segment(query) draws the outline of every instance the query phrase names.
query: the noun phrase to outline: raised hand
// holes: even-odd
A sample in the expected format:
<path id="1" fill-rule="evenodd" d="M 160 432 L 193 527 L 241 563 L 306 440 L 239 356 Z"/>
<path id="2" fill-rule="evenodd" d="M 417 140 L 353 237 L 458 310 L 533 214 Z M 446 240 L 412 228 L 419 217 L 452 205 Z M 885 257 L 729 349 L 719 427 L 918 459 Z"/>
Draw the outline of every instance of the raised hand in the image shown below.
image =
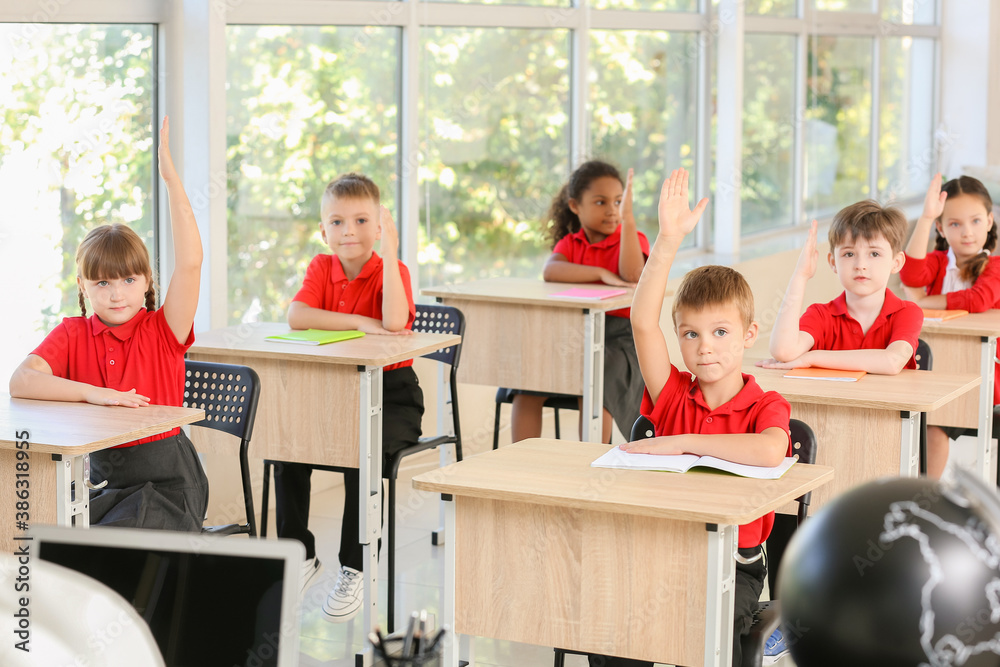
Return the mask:
<path id="1" fill-rule="evenodd" d="M 379 210 L 379 220 L 382 257 L 398 258 L 398 252 L 399 240 L 398 233 L 391 214 L 385 205 L 380 205 Z"/>
<path id="2" fill-rule="evenodd" d="M 621 201 L 619 205 L 619 218 L 622 223 L 628 221 L 633 222 L 633 213 L 632 209 L 633 203 L 633 170 L 631 167 L 628 171 L 625 187 Z"/>
<path id="3" fill-rule="evenodd" d="M 925 196 L 923 210 L 921 217 L 932 219 L 936 219 L 942 215 L 945 202 L 947 198 L 947 193 L 941 190 L 942 182 L 942 177 L 941 173 L 937 173 L 932 180 Z"/>
<path id="4" fill-rule="evenodd" d="M 808 238 L 806 243 L 802 250 L 795 270 L 796 274 L 808 280 L 814 276 L 816 272 L 818 264 L 817 235 L 817 221 L 813 219 Z"/>
<path id="5" fill-rule="evenodd" d="M 693 230 L 708 204 L 708 198 L 702 199 L 692 211 L 688 202 L 688 183 L 689 177 L 686 169 L 681 168 L 673 171 L 669 178 L 665 180 L 661 188 L 658 211 L 660 235 L 675 237 L 684 237 Z"/>
<path id="6" fill-rule="evenodd" d="M 178 176 L 172 160 L 169 144 L 169 118 L 165 115 L 160 132 L 160 140 L 158 152 L 158 160 L 159 172 L 165 183 L 169 184 L 177 180 Z"/>

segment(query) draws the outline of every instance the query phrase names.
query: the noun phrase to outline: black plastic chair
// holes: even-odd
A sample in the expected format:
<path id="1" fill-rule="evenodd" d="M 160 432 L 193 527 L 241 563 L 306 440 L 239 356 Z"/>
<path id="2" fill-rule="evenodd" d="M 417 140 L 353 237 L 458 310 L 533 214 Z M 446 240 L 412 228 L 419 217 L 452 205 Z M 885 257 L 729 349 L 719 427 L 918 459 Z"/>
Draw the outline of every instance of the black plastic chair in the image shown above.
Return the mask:
<path id="1" fill-rule="evenodd" d="M 185 371 L 184 406 L 204 409 L 207 418 L 192 425 L 221 431 L 240 438 L 240 466 L 246 516 L 246 523 L 207 527 L 202 531 L 220 535 L 243 534 L 256 537 L 257 533 L 249 469 L 248 452 L 260 391 L 259 377 L 251 367 L 200 361 L 185 360 Z"/>
<path id="2" fill-rule="evenodd" d="M 547 397 L 542 407 L 554 409 L 555 425 L 555 438 L 560 440 L 561 436 L 559 410 L 579 410 L 580 397 L 566 394 L 547 394 Z M 500 425 L 501 407 L 504 403 L 511 404 L 516 390 L 500 387 L 497 391 L 495 398 L 495 411 L 493 435 L 493 450 L 498 449 L 499 429 Z"/>
<path id="3" fill-rule="evenodd" d="M 458 397 L 457 371 L 461 350 L 461 342 L 457 345 L 426 354 L 424 357 L 450 365 L 449 383 L 453 433 L 420 438 L 417 444 L 396 452 L 386 463 L 382 476 L 388 480 L 388 516 L 387 539 L 388 560 L 387 621 L 388 632 L 394 632 L 395 564 L 395 527 L 396 479 L 402 458 L 454 442 L 457 462 L 462 460 L 462 446 Z M 465 328 L 464 314 L 456 307 L 440 305 L 417 305 L 415 318 L 412 328 L 415 333 L 441 333 L 463 335 Z M 264 468 L 261 535 L 266 537 L 269 489 L 272 468 L 275 461 L 265 459 Z M 314 470 L 342 472 L 343 468 L 331 466 L 313 465 Z"/>
<path id="4" fill-rule="evenodd" d="M 780 602 L 772 598 L 775 586 L 771 586 L 772 600 L 761 603 L 754 617 L 750 632 L 740 638 L 742 643 L 742 667 L 762 667 L 764 650 L 766 641 L 780 625 Z M 793 454 L 797 454 L 800 462 L 814 464 L 816 460 L 817 439 L 814 432 L 806 423 L 792 418 L 789 423 Z M 770 580 L 774 582 L 790 533 L 786 533 L 772 545 L 772 538 L 767 539 L 767 561 Z M 811 495 L 811 491 L 796 499 L 799 505 L 795 524 L 796 528 L 807 518 Z M 778 514 L 776 518 L 776 527 L 778 518 L 787 516 Z M 772 537 L 777 537 L 773 532 Z"/>
<path id="5" fill-rule="evenodd" d="M 919 471 L 921 475 L 926 475 L 927 471 L 927 413 L 920 413 L 919 436 L 919 454 L 920 466 Z M 914 356 L 917 370 L 924 370 L 928 371 L 932 370 L 933 357 L 932 352 L 928 344 L 923 339 L 919 339 L 916 351 Z"/>

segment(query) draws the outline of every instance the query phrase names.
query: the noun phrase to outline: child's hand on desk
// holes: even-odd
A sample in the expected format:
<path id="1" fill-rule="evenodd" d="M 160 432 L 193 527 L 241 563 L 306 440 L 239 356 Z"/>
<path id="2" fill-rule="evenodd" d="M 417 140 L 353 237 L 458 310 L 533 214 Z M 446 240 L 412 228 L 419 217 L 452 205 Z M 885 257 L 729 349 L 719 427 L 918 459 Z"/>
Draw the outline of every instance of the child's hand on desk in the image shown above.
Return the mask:
<path id="1" fill-rule="evenodd" d="M 94 387 L 84 395 L 87 403 L 98 405 L 132 407 L 145 407 L 149 405 L 150 398 L 142 395 L 137 394 L 134 388 L 128 392 L 121 392 L 108 388 L 98 387 Z"/>
<path id="2" fill-rule="evenodd" d="M 630 283 L 608 269 L 600 268 L 600 279 L 602 283 L 610 286 L 623 287 L 635 287 L 637 283 Z"/>
<path id="3" fill-rule="evenodd" d="M 684 169 L 675 169 L 662 185 L 658 207 L 659 231 L 661 236 L 682 238 L 693 230 L 708 204 L 708 198 L 701 199 L 693 210 L 689 209 L 688 172 Z"/>
<path id="4" fill-rule="evenodd" d="M 762 368 L 787 370 L 805 368 L 811 368 L 811 363 L 807 360 L 808 353 L 788 362 L 780 362 L 772 358 L 755 362 L 755 365 Z"/>
<path id="5" fill-rule="evenodd" d="M 399 240 L 397 230 L 390 212 L 384 205 L 380 205 L 379 210 L 379 222 L 382 254 L 383 258 L 394 258 L 398 259 L 398 252 Z"/>
<path id="6" fill-rule="evenodd" d="M 684 447 L 684 435 L 676 435 L 674 436 L 662 436 L 644 439 L 626 443 L 618 446 L 625 452 L 634 453 L 665 455 L 679 455 L 687 453 Z"/>
<path id="7" fill-rule="evenodd" d="M 359 320 L 357 330 L 361 331 L 367 334 L 380 335 L 388 335 L 392 336 L 399 335 L 412 335 L 412 330 L 404 328 L 398 331 L 392 331 L 385 329 L 382 325 L 381 321 L 363 316 L 359 316 Z"/>

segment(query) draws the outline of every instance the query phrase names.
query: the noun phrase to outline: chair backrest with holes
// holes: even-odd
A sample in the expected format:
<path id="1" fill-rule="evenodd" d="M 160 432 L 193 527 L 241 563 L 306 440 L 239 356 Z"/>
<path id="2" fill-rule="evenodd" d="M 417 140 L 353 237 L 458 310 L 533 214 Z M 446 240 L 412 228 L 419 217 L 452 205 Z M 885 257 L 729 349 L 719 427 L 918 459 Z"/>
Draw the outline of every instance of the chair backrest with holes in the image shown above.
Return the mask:
<path id="1" fill-rule="evenodd" d="M 460 310 L 452 306 L 417 304 L 416 309 L 416 316 L 412 328 L 415 333 L 438 333 L 464 335 L 465 320 L 464 315 Z M 454 367 L 458 366 L 461 349 L 461 344 L 424 354 L 424 357 L 452 365 Z"/>
<path id="2" fill-rule="evenodd" d="M 632 442 L 648 438 L 652 438 L 655 434 L 655 429 L 653 423 L 645 415 L 640 415 L 633 424 L 630 435 L 629 441 Z"/>
<path id="3" fill-rule="evenodd" d="M 918 345 L 914 356 L 915 358 L 916 368 L 919 370 L 932 370 L 932 353 L 929 345 L 922 339 L 918 339 Z"/>
<path id="4" fill-rule="evenodd" d="M 184 406 L 204 409 L 207 418 L 193 424 L 226 432 L 248 441 L 251 437 L 260 389 L 258 376 L 252 368 L 245 366 L 198 361 L 185 360 Z"/>

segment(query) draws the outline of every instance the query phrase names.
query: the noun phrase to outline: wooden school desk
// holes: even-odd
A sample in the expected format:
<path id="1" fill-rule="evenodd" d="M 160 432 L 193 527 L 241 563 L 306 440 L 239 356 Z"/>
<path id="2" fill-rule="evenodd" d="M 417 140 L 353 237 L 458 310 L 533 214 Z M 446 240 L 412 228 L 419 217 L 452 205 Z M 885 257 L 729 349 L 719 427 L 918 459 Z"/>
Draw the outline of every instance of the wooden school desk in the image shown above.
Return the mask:
<path id="1" fill-rule="evenodd" d="M 931 348 L 934 368 L 955 372 L 979 373 L 983 379 L 978 396 L 971 394 L 958 399 L 928 415 L 928 424 L 979 429 L 975 471 L 986 480 L 992 480 L 991 449 L 995 364 L 997 337 L 1000 333 L 1000 310 L 990 310 L 982 313 L 974 313 L 944 322 L 924 322 L 920 337 L 926 341 Z"/>
<path id="2" fill-rule="evenodd" d="M 46 401 L 13 398 L 0 393 L 0 491 L 0 545 L 10 553 L 17 538 L 25 533 L 17 528 L 19 498 L 15 496 L 18 480 L 28 480 L 28 525 L 52 524 L 89 527 L 89 493 L 84 492 L 90 479 L 89 454 L 137 439 L 165 432 L 179 426 L 204 419 L 205 415 L 201 409 L 164 406 L 132 408 L 93 405 L 86 403 Z M 17 443 L 28 440 L 28 477 L 18 477 Z M 75 499 L 71 488 L 74 483 L 77 491 Z"/>
<path id="3" fill-rule="evenodd" d="M 819 508 L 831 498 L 861 483 L 884 476 L 916 477 L 919 473 L 919 413 L 934 410 L 975 389 L 980 383 L 979 374 L 932 371 L 903 370 L 898 376 L 868 374 L 856 382 L 848 382 L 784 378 L 785 370 L 759 368 L 747 360 L 742 371 L 753 376 L 764 391 L 778 391 L 791 405 L 791 416 L 808 424 L 817 436 L 817 463 L 833 467 L 836 472 L 835 481 L 812 495 L 812 509 Z M 790 505 L 782 510 L 795 515 L 795 509 Z"/>
<path id="4" fill-rule="evenodd" d="M 252 366 L 260 378 L 261 391 L 255 420 L 252 450 L 254 457 L 280 461 L 360 468 L 359 540 L 364 546 L 364 622 L 368 632 L 375 628 L 377 593 L 377 546 L 381 531 L 382 508 L 379 491 L 382 477 L 382 367 L 460 343 L 457 335 L 421 333 L 397 336 L 375 335 L 318 346 L 266 341 L 267 336 L 289 331 L 286 324 L 253 323 L 199 333 L 187 356 L 196 360 Z M 199 449 L 231 451 L 231 444 L 222 433 L 201 428 L 191 436 Z"/>
<path id="5" fill-rule="evenodd" d="M 698 472 L 684 474 L 592 468 L 590 463 L 608 450 L 608 445 L 544 439 L 529 439 L 415 477 L 412 484 L 419 490 L 451 494 L 455 502 L 446 502 L 447 532 L 454 537 L 446 542 L 443 623 L 464 634 L 682 665 L 731 665 L 737 528 L 834 478 L 833 470 L 824 466 L 794 465 L 781 479 L 769 481 Z M 446 644 L 445 667 L 458 666 L 457 640 Z"/>
<path id="6" fill-rule="evenodd" d="M 439 302 L 461 309 L 466 318 L 465 340 L 458 378 L 460 382 L 583 396 L 583 432 L 585 441 L 600 442 L 602 434 L 605 312 L 631 306 L 634 289 L 628 288 L 625 295 L 604 299 L 559 298 L 551 295 L 574 288 L 612 290 L 608 285 L 555 283 L 532 279 L 494 278 L 453 285 L 429 287 L 420 291 L 424 295 L 436 297 Z M 619 425 L 626 432 L 632 425 Z"/>

